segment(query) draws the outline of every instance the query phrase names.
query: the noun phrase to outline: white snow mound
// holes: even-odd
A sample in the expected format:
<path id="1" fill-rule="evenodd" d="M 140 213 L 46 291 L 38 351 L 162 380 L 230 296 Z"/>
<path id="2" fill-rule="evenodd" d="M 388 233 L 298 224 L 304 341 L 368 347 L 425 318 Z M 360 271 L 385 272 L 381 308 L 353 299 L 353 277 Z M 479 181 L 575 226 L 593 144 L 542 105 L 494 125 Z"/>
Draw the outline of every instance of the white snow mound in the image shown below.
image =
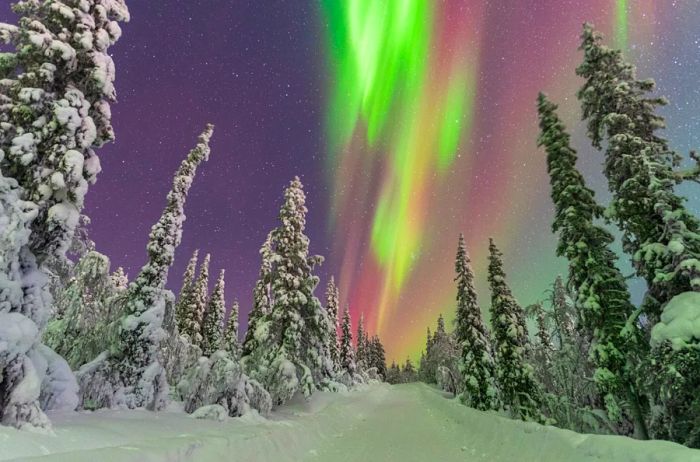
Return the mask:
<path id="1" fill-rule="evenodd" d="M 666 341 L 670 341 L 673 348 L 677 350 L 682 349 L 688 346 L 692 343 L 700 343 L 700 292 L 686 292 L 673 297 L 665 307 L 661 315 L 660 321 L 652 330 L 651 337 L 652 345 L 656 346 Z"/>

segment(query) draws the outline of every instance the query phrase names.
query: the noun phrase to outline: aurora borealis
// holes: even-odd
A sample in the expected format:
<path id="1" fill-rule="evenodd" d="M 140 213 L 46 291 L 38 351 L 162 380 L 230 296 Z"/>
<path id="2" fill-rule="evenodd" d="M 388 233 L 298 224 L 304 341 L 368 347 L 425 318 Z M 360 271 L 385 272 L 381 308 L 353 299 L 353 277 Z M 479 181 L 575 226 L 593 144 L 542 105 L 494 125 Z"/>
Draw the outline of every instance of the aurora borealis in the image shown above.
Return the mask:
<path id="1" fill-rule="evenodd" d="M 294 175 L 300 175 L 308 195 L 308 229 L 312 252 L 325 255 L 317 296 L 321 297 L 330 274 L 340 283 L 342 307 L 348 304 L 355 320 L 363 312 L 370 332 L 381 335 L 389 361 L 418 355 L 425 342 L 425 329 L 442 313 L 451 321 L 454 309 L 453 267 L 458 234 L 463 231 L 475 267 L 481 306 L 487 312 L 489 297 L 485 282 L 488 237 L 493 237 L 505 255 L 505 268 L 515 294 L 523 306 L 544 298 L 549 284 L 567 268 L 555 255 L 545 154 L 537 147 L 536 94 L 542 90 L 558 103 L 580 157 L 579 165 L 602 202 L 607 198 L 599 153 L 593 151 L 583 133 L 575 93 L 580 84 L 573 71 L 581 59 L 577 39 L 584 21 L 593 22 L 606 36 L 607 43 L 621 48 L 638 66 L 640 76 L 653 77 L 671 104 L 664 109 L 672 146 L 683 152 L 700 147 L 700 3 L 696 0 L 285 0 L 273 1 L 235 0 L 133 0 L 129 4 L 132 18 L 114 51 L 119 101 L 112 109 L 117 140 L 100 153 L 103 170 L 87 198 L 91 235 L 100 250 L 134 276 L 144 261 L 148 231 L 160 213 L 176 167 L 207 121 L 217 125 L 210 162 L 202 166 L 187 203 L 188 220 L 168 285 L 175 290 L 193 249 L 212 253 L 212 274 L 226 268 L 227 301 L 239 298 L 244 326 L 259 265 L 258 249 L 275 223 L 283 188 Z M 684 188 L 694 210 L 700 209 L 697 185 Z M 1 2 L 0 22 L 10 16 L 8 2 Z"/>
<path id="2" fill-rule="evenodd" d="M 687 49 L 673 52 L 694 58 L 681 64 L 698 71 L 698 33 L 687 18 L 700 12 L 699 4 L 617 0 L 581 2 L 530 1 L 526 2 L 426 1 L 323 1 L 331 77 L 327 111 L 328 172 L 333 185 L 332 232 L 341 268 L 341 292 L 355 312 L 363 311 L 369 323 L 386 341 L 390 357 L 416 356 L 424 344 L 424 331 L 442 312 L 450 320 L 454 312 L 453 262 L 458 233 L 464 231 L 480 282 L 481 308 L 487 309 L 489 301 L 484 279 L 487 238 L 492 235 L 505 253 L 510 282 L 523 305 L 545 298 L 547 287 L 558 273 L 566 273 L 564 263 L 555 259 L 550 224 L 550 201 L 543 154 L 536 147 L 535 95 L 540 88 L 561 103 L 568 124 L 575 127 L 578 116 L 575 100 L 578 35 L 583 21 L 592 21 L 605 33 L 610 44 L 623 49 L 638 62 L 641 74 L 656 77 L 662 92 L 675 100 L 688 102 L 691 80 L 685 80 L 685 88 L 664 88 L 664 79 L 675 67 L 665 65 L 670 57 L 667 53 L 675 39 Z M 575 140 L 586 154 L 582 167 L 604 198 L 604 183 L 596 170 L 600 161 L 585 141 L 580 126 L 575 131 Z M 699 139 L 687 133 L 672 140 L 678 149 L 686 150 Z M 666 111 L 672 125 L 678 105 Z M 695 88 L 692 101 L 700 102 Z"/>

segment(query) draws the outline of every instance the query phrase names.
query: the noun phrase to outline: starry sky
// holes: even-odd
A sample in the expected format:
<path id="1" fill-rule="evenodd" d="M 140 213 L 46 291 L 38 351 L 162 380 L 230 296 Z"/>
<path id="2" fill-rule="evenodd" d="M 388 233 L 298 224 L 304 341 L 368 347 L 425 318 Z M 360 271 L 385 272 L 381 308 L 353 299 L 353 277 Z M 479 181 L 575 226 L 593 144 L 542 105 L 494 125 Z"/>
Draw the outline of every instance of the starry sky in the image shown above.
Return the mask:
<path id="1" fill-rule="evenodd" d="M 113 121 L 118 141 L 100 150 L 103 172 L 88 195 L 86 211 L 93 221 L 89 231 L 98 248 L 133 277 L 145 261 L 145 246 L 151 225 L 159 218 L 174 171 L 208 121 L 216 125 L 211 158 L 200 170 L 186 205 L 187 220 L 169 285 L 177 291 L 186 262 L 195 249 L 212 254 L 211 272 L 226 268 L 227 300 L 240 299 L 244 322 L 259 264 L 258 249 L 275 222 L 285 184 L 298 174 L 306 186 L 311 251 L 325 256 L 318 296 L 332 273 L 340 283 L 342 303 L 349 305 L 355 319 L 363 312 L 371 330 L 382 336 L 390 360 L 419 355 L 426 327 L 441 313 L 452 320 L 454 311 L 453 263 L 458 234 L 464 231 L 475 268 L 482 309 L 487 312 L 489 301 L 485 278 L 487 239 L 492 235 L 505 255 L 505 265 L 514 293 L 524 305 L 544 298 L 553 279 L 566 271 L 565 262 L 554 257 L 555 240 L 550 231 L 552 209 L 543 152 L 537 148 L 536 94 L 542 89 L 561 106 L 560 114 L 570 127 L 582 170 L 603 203 L 609 198 L 600 166 L 603 157 L 586 140 L 574 94 L 581 83 L 573 72 L 581 57 L 577 49 L 581 23 L 591 21 L 606 35 L 607 44 L 621 48 L 638 66 L 640 76 L 653 77 L 671 104 L 664 109 L 672 146 L 683 152 L 700 146 L 700 3 L 696 0 L 519 0 L 275 0 L 130 0 L 131 22 L 123 26 L 124 36 L 112 50 L 117 69 L 118 104 L 113 105 Z M 697 185 L 681 187 L 692 209 L 700 213 Z M 0 21 L 13 21 L 7 2 L 1 2 Z M 632 284 L 637 300 L 643 287 Z"/>

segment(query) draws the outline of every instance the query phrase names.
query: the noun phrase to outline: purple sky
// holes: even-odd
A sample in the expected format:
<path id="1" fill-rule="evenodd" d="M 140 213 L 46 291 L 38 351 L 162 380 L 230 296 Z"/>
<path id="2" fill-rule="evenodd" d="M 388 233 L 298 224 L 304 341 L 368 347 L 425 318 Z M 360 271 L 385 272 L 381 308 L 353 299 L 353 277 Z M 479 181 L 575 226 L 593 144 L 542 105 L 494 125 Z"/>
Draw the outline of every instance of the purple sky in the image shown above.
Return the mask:
<path id="1" fill-rule="evenodd" d="M 196 248 L 212 254 L 211 274 L 227 269 L 227 304 L 239 297 L 242 312 L 247 311 L 259 265 L 258 251 L 269 230 L 274 227 L 284 187 L 294 175 L 299 175 L 306 186 L 309 207 L 308 228 L 313 253 L 328 254 L 324 235 L 328 193 L 323 180 L 321 72 L 309 71 L 323 67 L 322 47 L 313 9 L 296 1 L 200 0 L 162 0 L 129 2 L 132 21 L 123 25 L 123 37 L 112 50 L 117 70 L 118 103 L 112 106 L 117 141 L 99 151 L 103 172 L 88 194 L 86 212 L 92 219 L 90 233 L 99 251 L 111 257 L 113 269 L 121 265 L 133 278 L 145 261 L 145 248 L 150 228 L 162 212 L 175 170 L 207 122 L 216 124 L 210 160 L 201 167 L 186 204 L 187 221 L 168 286 L 178 289 L 187 260 Z M 16 21 L 4 0 L 0 6 L 0 21 Z M 330 269 L 328 261 L 322 273 Z"/>

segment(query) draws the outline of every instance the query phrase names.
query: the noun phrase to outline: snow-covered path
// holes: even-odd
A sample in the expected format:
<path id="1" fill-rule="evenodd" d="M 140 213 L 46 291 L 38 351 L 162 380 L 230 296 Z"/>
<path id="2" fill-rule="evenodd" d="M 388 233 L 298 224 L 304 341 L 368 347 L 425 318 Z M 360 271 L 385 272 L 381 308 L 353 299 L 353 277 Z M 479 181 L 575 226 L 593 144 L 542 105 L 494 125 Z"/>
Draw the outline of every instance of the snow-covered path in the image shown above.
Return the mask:
<path id="1" fill-rule="evenodd" d="M 257 418 L 231 419 L 224 423 L 196 420 L 179 413 L 153 413 L 137 411 L 54 415 L 57 436 L 38 435 L 0 428 L 0 460 L 100 461 L 276 461 L 395 461 L 400 462 L 419 461 L 560 462 L 597 461 L 700 462 L 700 452 L 665 442 L 641 442 L 619 437 L 582 435 L 562 430 L 509 420 L 469 409 L 443 397 L 439 392 L 423 384 L 392 386 L 381 384 L 346 394 L 317 394 L 312 401 L 295 403 L 277 412 L 270 421 Z"/>

